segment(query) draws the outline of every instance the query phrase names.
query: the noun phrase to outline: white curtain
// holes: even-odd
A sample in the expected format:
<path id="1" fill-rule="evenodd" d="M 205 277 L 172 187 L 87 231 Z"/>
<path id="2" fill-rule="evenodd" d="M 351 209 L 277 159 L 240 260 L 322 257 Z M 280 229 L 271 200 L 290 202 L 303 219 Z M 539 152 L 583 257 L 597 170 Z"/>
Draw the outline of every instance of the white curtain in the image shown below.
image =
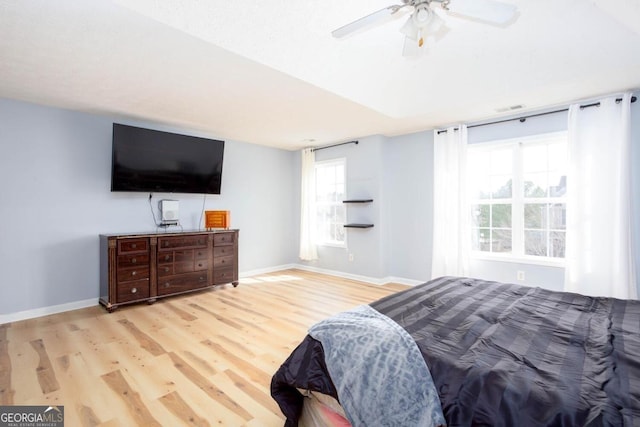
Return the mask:
<path id="1" fill-rule="evenodd" d="M 571 105 L 569 111 L 569 168 L 567 178 L 567 220 L 565 290 L 587 295 L 623 298 L 637 298 L 637 293 L 632 246 L 630 151 L 631 147 L 630 118 L 631 93 L 622 96 L 622 102 L 616 102 L 616 96 L 601 100 L 599 106 L 585 107 Z"/>
<path id="2" fill-rule="evenodd" d="M 315 193 L 315 154 L 312 148 L 307 148 L 302 151 L 301 170 L 301 212 L 300 245 L 299 256 L 301 260 L 311 261 L 318 259 L 315 241 Z"/>
<path id="3" fill-rule="evenodd" d="M 470 210 L 467 197 L 467 129 L 465 125 L 460 125 L 456 131 L 452 126 L 445 131 L 434 131 L 434 194 L 432 268 L 432 278 L 448 275 L 463 276 L 468 275 L 470 249 L 471 245 L 470 224 Z"/>

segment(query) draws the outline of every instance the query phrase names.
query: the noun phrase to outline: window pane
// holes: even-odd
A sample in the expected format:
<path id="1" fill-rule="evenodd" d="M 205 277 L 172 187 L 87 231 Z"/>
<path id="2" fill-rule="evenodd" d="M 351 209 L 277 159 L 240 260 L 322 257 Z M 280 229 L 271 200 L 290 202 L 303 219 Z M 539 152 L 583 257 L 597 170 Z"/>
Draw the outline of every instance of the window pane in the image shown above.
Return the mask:
<path id="1" fill-rule="evenodd" d="M 543 256 L 547 256 L 547 250 L 546 231 L 525 231 L 525 255 Z"/>
<path id="2" fill-rule="evenodd" d="M 503 175 L 501 176 L 495 176 L 491 177 L 492 196 L 494 199 L 507 198 L 512 198 L 512 179 L 510 175 Z"/>
<path id="3" fill-rule="evenodd" d="M 335 215 L 335 221 L 339 224 L 344 225 L 345 222 L 346 224 L 346 208 L 343 206 L 338 205 L 336 208 Z"/>
<path id="4" fill-rule="evenodd" d="M 494 175 L 512 175 L 513 169 L 513 150 L 510 148 L 506 149 L 502 149 L 491 151 L 491 166 L 490 173 Z"/>
<path id="5" fill-rule="evenodd" d="M 525 197 L 546 197 L 548 184 L 547 181 L 547 174 L 545 171 L 544 173 L 526 174 L 524 177 L 524 193 Z"/>
<path id="6" fill-rule="evenodd" d="M 560 197 L 565 196 L 566 192 L 566 175 L 562 175 L 561 173 L 551 173 L 549 177 L 550 186 L 549 189 L 549 197 Z"/>
<path id="7" fill-rule="evenodd" d="M 556 204 L 551 204 L 549 207 L 549 228 L 552 230 L 566 230 L 566 204 L 562 203 L 558 203 Z"/>
<path id="8" fill-rule="evenodd" d="M 549 256 L 559 258 L 565 258 L 565 242 L 566 232 L 550 232 L 550 251 Z"/>
<path id="9" fill-rule="evenodd" d="M 497 204 L 492 206 L 491 227 L 507 228 L 511 228 L 512 224 L 512 210 L 510 204 Z"/>
<path id="10" fill-rule="evenodd" d="M 527 146 L 525 145 L 522 150 L 523 156 L 523 170 L 525 174 L 534 172 L 546 172 L 548 167 L 547 150 L 547 145 L 537 145 Z"/>
<path id="11" fill-rule="evenodd" d="M 477 205 L 473 206 L 473 221 L 475 226 L 482 227 L 488 227 L 490 220 L 490 205 L 483 204 L 481 205 Z"/>
<path id="12" fill-rule="evenodd" d="M 512 248 L 512 242 L 511 237 L 512 235 L 511 230 L 494 230 L 492 233 L 492 238 L 491 242 L 492 252 L 497 252 L 506 253 L 511 252 Z"/>
<path id="13" fill-rule="evenodd" d="M 473 229 L 473 235 L 472 246 L 473 250 L 483 251 L 490 252 L 490 230 L 487 228 L 481 228 L 479 229 Z"/>
<path id="14" fill-rule="evenodd" d="M 548 145 L 548 156 L 549 170 L 555 171 L 559 171 L 563 170 L 566 166 L 567 162 L 567 147 L 566 143 L 554 143 Z"/>
<path id="15" fill-rule="evenodd" d="M 320 162 L 316 163 L 316 209 L 317 229 L 318 243 L 341 244 L 345 242 L 344 225 L 346 221 L 346 209 L 343 203 L 345 192 L 345 164 L 343 160 L 334 160 L 336 161 Z"/>
<path id="16" fill-rule="evenodd" d="M 547 225 L 547 204 L 525 204 L 524 211 L 524 225 L 526 229 L 545 229 Z"/>

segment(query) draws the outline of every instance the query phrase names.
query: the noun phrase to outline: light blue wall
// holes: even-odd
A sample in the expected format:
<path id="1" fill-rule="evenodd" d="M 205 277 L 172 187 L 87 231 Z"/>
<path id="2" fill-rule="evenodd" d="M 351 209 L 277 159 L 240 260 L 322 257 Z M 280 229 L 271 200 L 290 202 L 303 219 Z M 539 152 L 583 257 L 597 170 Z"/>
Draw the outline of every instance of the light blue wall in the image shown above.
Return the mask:
<path id="1" fill-rule="evenodd" d="M 388 248 L 388 276 L 422 282 L 427 281 L 431 276 L 431 250 L 433 234 L 433 131 L 428 131 L 390 138 L 385 145 L 385 191 L 387 204 L 385 208 L 389 232 L 383 245 Z"/>
<path id="2" fill-rule="evenodd" d="M 409 281 L 427 281 L 431 276 L 431 252 L 433 229 L 432 221 L 433 177 L 433 131 L 426 131 L 397 137 L 361 138 L 359 146 L 346 146 L 318 152 L 318 160 L 336 157 L 347 157 L 348 169 L 355 174 L 349 176 L 347 185 L 349 189 L 360 188 L 363 182 L 367 182 L 372 194 L 380 193 L 376 198 L 373 209 L 383 224 L 374 221 L 378 232 L 360 231 L 349 234 L 349 249 L 321 248 L 319 261 L 308 265 L 381 280 L 387 278 Z M 525 272 L 525 284 L 559 290 L 563 288 L 564 274 L 563 268 L 518 263 L 475 260 L 471 262 L 469 275 L 486 279 L 517 283 L 517 271 Z M 543 133 L 567 130 L 567 111 L 528 118 L 523 123 L 518 120 L 469 128 L 469 143 L 476 143 L 528 136 Z M 633 165 L 640 165 L 640 101 L 632 104 Z M 633 198 L 634 218 L 640 218 L 640 168 L 633 168 Z M 634 221 L 638 259 L 636 264 L 640 266 L 640 221 Z M 299 178 L 299 152 L 295 159 L 295 176 Z M 361 174 L 370 176 L 372 180 L 353 182 Z M 347 262 L 347 254 L 355 251 L 355 263 Z M 373 170 L 375 164 L 380 164 L 381 172 Z M 299 211 L 299 196 L 294 204 Z M 299 194 L 299 185 L 295 191 Z M 385 203 L 378 204 L 378 199 Z"/>
<path id="3" fill-rule="evenodd" d="M 0 158 L 0 270 L 3 274 L 0 289 L 0 315 L 95 299 L 99 296 L 99 258 L 98 235 L 102 233 L 155 231 L 148 201 L 148 193 L 110 193 L 110 180 L 112 118 L 0 99 L 0 144 L 2 151 Z M 232 226 L 240 229 L 239 268 L 241 272 L 288 264 L 294 259 L 294 247 L 288 237 L 297 212 L 293 207 L 294 197 L 293 159 L 297 153 L 242 142 L 226 141 L 221 195 L 207 195 L 205 209 L 230 209 Z M 185 229 L 199 228 L 204 196 L 179 194 L 154 194 L 153 207 L 161 197 L 180 200 L 180 220 Z M 124 123 L 212 138 L 217 137 L 149 123 L 115 120 Z"/>
<path id="4" fill-rule="evenodd" d="M 386 273 L 386 256 L 383 238 L 387 224 L 383 219 L 383 208 L 386 204 L 383 188 L 383 182 L 385 166 L 383 152 L 386 139 L 380 136 L 372 136 L 359 139 L 359 145 L 349 144 L 324 150 L 316 151 L 316 161 L 346 158 L 347 196 L 353 199 L 372 198 L 374 202 L 366 204 L 348 204 L 347 209 L 347 222 L 370 222 L 375 225 L 371 229 L 347 229 L 347 249 L 328 246 L 318 246 L 319 260 L 311 262 L 295 261 L 307 266 L 375 278 L 385 277 Z M 296 176 L 299 182 L 300 170 L 300 153 L 296 155 Z M 299 184 L 295 192 L 298 194 L 297 203 L 299 216 Z M 349 261 L 349 254 L 353 254 L 353 261 Z M 298 249 L 297 238 L 294 244 Z M 298 227 L 296 235 L 300 236 Z"/>

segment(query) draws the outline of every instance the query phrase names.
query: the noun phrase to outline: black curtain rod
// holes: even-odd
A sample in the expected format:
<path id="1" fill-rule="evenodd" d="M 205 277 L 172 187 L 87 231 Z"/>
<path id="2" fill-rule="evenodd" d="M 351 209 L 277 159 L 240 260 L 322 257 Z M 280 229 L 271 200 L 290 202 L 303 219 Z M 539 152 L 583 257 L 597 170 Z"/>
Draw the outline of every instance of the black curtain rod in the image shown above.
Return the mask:
<path id="1" fill-rule="evenodd" d="M 533 114 L 517 118 L 513 118 L 507 119 L 484 123 L 472 125 L 467 126 L 467 128 L 471 128 L 502 123 L 518 120 L 522 123 L 526 121 L 527 118 L 537 117 L 562 112 L 568 111 L 570 109 L 567 108 L 546 112 Z M 600 102 L 596 102 L 589 104 L 580 106 L 580 110 L 581 109 L 600 106 Z M 631 103 L 636 102 L 637 98 L 636 96 L 631 96 Z M 437 134 L 446 133 L 447 129 L 437 131 Z M 622 102 L 622 98 L 617 98 L 616 103 Z M 457 127 L 452 130 L 457 131 L 458 129 Z"/>
<path id="2" fill-rule="evenodd" d="M 323 147 L 313 148 L 312 151 L 313 152 L 325 149 L 343 145 L 350 144 L 356 144 L 356 145 L 360 142 L 358 141 L 350 141 L 348 142 L 340 143 Z"/>

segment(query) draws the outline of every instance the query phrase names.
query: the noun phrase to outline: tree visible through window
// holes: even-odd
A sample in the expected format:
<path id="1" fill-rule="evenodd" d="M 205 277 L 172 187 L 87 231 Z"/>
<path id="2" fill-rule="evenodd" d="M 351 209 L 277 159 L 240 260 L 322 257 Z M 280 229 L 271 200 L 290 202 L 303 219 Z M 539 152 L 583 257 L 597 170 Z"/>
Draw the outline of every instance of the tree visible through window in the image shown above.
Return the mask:
<path id="1" fill-rule="evenodd" d="M 564 258 L 566 227 L 566 176 L 567 154 L 566 133 L 534 137 L 523 141 L 511 141 L 492 144 L 471 145 L 468 150 L 469 166 L 469 177 L 472 212 L 472 249 L 479 252 L 510 254 L 517 257 Z"/>
<path id="2" fill-rule="evenodd" d="M 335 159 L 335 160 L 316 162 L 315 168 L 316 176 L 316 205 L 317 243 L 320 244 L 341 246 L 345 246 L 345 234 L 344 225 L 346 221 L 346 210 L 343 202 L 346 191 L 345 178 L 345 159 Z"/>

